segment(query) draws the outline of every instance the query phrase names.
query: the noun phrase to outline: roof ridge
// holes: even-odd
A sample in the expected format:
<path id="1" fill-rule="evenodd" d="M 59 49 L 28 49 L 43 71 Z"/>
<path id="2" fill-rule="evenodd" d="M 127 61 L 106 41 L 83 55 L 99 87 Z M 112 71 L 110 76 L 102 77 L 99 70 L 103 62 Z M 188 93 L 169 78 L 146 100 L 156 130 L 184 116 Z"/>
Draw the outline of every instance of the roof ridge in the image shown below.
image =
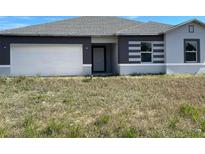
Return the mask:
<path id="1" fill-rule="evenodd" d="M 146 23 L 154 23 L 161 24 L 169 26 L 174 26 L 174 25 L 161 22 L 155 21 L 149 21 Z"/>

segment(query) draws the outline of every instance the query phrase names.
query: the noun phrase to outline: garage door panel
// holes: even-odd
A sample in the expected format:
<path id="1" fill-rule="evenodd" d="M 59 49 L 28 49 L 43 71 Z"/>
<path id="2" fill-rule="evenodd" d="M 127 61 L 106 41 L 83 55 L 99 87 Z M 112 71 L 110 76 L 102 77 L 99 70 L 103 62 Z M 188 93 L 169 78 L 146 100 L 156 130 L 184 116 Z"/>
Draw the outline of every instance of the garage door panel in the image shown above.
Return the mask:
<path id="1" fill-rule="evenodd" d="M 82 45 L 12 45 L 11 48 L 11 74 L 16 75 L 81 75 L 82 73 Z"/>

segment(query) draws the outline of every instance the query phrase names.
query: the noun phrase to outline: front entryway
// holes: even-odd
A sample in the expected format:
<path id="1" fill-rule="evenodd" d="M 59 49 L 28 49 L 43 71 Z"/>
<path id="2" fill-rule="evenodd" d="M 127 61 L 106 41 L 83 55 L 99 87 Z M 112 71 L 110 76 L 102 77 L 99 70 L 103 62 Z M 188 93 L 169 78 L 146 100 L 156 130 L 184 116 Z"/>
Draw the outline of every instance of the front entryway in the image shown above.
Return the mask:
<path id="1" fill-rule="evenodd" d="M 104 46 L 93 46 L 92 51 L 92 69 L 93 73 L 107 72 L 106 71 L 106 47 Z"/>

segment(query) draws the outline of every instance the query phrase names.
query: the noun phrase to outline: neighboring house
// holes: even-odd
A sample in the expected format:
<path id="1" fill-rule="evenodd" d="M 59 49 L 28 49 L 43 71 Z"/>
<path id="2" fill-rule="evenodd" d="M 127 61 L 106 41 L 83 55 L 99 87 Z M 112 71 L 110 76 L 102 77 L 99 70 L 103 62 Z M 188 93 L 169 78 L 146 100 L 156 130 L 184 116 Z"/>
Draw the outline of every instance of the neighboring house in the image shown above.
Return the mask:
<path id="1" fill-rule="evenodd" d="M 0 33 L 0 75 L 41 75 L 45 76 L 50 75 L 88 75 L 98 73 L 118 74 L 122 75 L 131 74 L 164 73 L 170 74 L 187 73 L 205 73 L 205 23 L 194 19 L 174 26 L 155 22 L 148 22 L 144 23 L 115 17 L 81 17 L 79 18 L 71 19 L 21 28 L 2 31 Z"/>

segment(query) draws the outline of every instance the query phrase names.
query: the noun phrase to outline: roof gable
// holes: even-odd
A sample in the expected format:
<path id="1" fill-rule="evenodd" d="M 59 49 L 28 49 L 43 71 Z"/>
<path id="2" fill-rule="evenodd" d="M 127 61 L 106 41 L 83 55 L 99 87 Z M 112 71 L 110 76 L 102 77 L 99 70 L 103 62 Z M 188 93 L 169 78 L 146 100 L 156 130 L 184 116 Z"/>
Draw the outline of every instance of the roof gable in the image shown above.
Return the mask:
<path id="1" fill-rule="evenodd" d="M 189 20 L 187 21 L 174 26 L 173 26 L 166 31 L 165 33 L 167 33 L 171 31 L 173 31 L 185 25 L 193 23 L 198 24 L 205 28 L 205 23 L 202 22 L 196 19 L 191 19 L 193 20 Z"/>

